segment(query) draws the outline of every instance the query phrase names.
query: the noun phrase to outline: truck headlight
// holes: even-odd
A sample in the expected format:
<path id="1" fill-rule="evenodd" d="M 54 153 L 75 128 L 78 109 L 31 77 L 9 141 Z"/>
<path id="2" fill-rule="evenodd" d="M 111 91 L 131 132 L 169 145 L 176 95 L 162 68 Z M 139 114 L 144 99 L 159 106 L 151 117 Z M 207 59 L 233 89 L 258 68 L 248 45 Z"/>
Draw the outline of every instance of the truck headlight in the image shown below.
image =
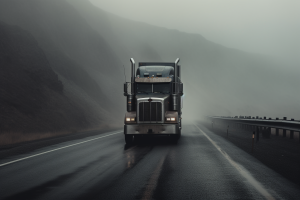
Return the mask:
<path id="1" fill-rule="evenodd" d="M 176 121 L 176 118 L 166 118 L 166 121 Z"/>
<path id="2" fill-rule="evenodd" d="M 128 122 L 133 121 L 135 121 L 135 118 L 126 118 L 127 123 Z"/>

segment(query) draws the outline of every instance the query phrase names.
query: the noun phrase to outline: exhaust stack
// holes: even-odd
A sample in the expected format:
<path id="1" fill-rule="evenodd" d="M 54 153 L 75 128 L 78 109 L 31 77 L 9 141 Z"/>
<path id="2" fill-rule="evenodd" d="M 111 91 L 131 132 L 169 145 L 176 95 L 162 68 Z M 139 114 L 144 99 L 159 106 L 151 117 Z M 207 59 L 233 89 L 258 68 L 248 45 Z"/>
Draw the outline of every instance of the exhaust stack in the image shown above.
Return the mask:
<path id="1" fill-rule="evenodd" d="M 178 90 L 177 89 L 178 75 L 178 66 L 177 66 L 180 60 L 178 57 L 175 62 L 175 70 L 174 68 L 175 72 L 175 92 L 176 94 Z"/>
<path id="2" fill-rule="evenodd" d="M 175 62 L 175 66 L 174 71 L 175 69 L 175 80 L 174 78 L 175 85 L 174 83 L 175 87 L 175 92 L 176 93 L 172 94 L 172 103 L 173 101 L 172 109 L 173 111 L 177 111 L 179 107 L 178 102 L 179 102 L 178 98 L 179 100 L 178 95 L 178 83 L 177 85 L 178 79 L 178 66 L 177 66 L 180 60 L 178 57 Z"/>
<path id="3" fill-rule="evenodd" d="M 131 94 L 128 94 L 127 97 L 127 112 L 130 112 L 135 111 L 135 89 L 134 85 L 135 87 L 134 81 L 135 83 L 135 62 L 133 58 L 130 59 L 131 65 Z"/>
<path id="4" fill-rule="evenodd" d="M 130 59 L 131 63 L 131 67 L 132 71 L 131 76 L 131 94 L 134 95 L 134 89 L 135 75 L 135 62 L 133 58 Z"/>

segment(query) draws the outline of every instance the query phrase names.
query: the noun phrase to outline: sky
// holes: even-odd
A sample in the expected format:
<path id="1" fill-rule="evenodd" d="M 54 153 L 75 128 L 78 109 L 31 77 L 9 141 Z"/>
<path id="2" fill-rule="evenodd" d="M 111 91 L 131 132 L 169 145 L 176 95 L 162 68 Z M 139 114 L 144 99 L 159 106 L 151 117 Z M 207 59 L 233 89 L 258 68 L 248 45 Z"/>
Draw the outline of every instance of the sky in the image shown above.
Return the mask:
<path id="1" fill-rule="evenodd" d="M 194 33 L 200 34 L 209 40 L 228 47 L 250 52 L 274 56 L 295 61 L 300 64 L 300 0 L 89 0 L 95 5 L 104 10 L 122 17 L 137 21 L 145 22 L 154 25 L 171 29 L 176 29 L 183 32 Z"/>

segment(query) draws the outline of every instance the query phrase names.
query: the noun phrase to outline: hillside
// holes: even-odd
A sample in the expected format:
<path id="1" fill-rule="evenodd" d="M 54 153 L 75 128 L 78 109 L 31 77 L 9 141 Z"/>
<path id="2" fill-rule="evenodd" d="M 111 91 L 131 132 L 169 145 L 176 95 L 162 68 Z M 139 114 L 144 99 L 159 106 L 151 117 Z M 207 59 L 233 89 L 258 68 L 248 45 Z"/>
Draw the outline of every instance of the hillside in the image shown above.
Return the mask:
<path id="1" fill-rule="evenodd" d="M 24 1 L 12 0 L 6 1 L 0 1 L 0 19 L 10 24 L 16 25 L 29 32 L 35 37 L 46 56 L 52 69 L 57 73 L 64 86 L 64 94 L 77 103 L 77 105 L 83 109 L 90 126 L 97 126 L 104 123 L 112 124 L 117 120 L 122 121 L 123 115 L 117 116 L 118 110 L 125 108 L 125 104 L 117 103 L 116 99 L 118 99 L 116 95 L 121 93 L 122 87 L 118 87 L 124 80 L 123 70 L 122 66 L 114 56 L 104 39 L 95 32 L 86 22 L 74 8 L 65 1 L 44 1 L 34 0 Z M 112 71 L 115 72 L 114 79 L 109 78 Z M 115 80 L 122 79 L 119 83 Z M 122 122 L 117 123 L 122 124 Z"/>
<path id="2" fill-rule="evenodd" d="M 128 57 L 133 57 L 137 61 L 172 61 L 179 57 L 181 58 L 182 72 L 185 85 L 185 100 L 184 117 L 194 119 L 204 115 L 236 115 L 280 117 L 287 116 L 289 117 L 300 118 L 300 108 L 297 103 L 300 98 L 299 93 L 295 92 L 296 88 L 300 81 L 297 77 L 298 72 L 286 63 L 274 58 L 242 51 L 225 47 L 207 40 L 199 34 L 191 34 L 150 25 L 140 22 L 125 19 L 106 12 L 89 3 L 78 0 L 67 1 L 75 6 L 86 20 L 111 46 L 120 59 L 122 63 L 128 63 L 127 68 L 129 73 L 129 66 Z"/>
<path id="3" fill-rule="evenodd" d="M 0 122 L 1 132 L 50 132 L 66 130 L 67 131 L 86 128 L 88 124 L 82 110 L 77 108 L 72 101 L 63 94 L 63 86 L 62 82 L 58 80 L 57 74 L 52 70 L 48 61 L 44 53 L 32 35 L 25 31 L 17 27 L 8 25 L 4 23 L 0 22 L 0 82 L 1 87 L 0 108 L 1 106 Z"/>

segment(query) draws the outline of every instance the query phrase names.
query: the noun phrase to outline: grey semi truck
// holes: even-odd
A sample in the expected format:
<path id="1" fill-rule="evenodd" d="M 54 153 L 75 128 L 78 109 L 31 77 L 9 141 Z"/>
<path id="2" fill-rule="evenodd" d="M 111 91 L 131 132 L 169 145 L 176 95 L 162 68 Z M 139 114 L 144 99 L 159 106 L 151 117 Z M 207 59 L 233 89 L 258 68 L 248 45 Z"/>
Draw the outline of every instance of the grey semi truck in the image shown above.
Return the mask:
<path id="1" fill-rule="evenodd" d="M 181 81 L 181 72 L 179 62 L 179 58 L 177 58 L 175 62 L 140 62 L 136 71 L 135 68 L 135 62 L 131 57 L 131 82 L 124 82 L 124 94 L 127 98 L 126 102 L 127 106 L 127 110 L 124 121 L 124 132 L 126 144 L 131 144 L 136 139 L 144 135 L 167 135 L 176 141 L 181 137 L 182 121 L 182 106 L 183 84 Z"/>

